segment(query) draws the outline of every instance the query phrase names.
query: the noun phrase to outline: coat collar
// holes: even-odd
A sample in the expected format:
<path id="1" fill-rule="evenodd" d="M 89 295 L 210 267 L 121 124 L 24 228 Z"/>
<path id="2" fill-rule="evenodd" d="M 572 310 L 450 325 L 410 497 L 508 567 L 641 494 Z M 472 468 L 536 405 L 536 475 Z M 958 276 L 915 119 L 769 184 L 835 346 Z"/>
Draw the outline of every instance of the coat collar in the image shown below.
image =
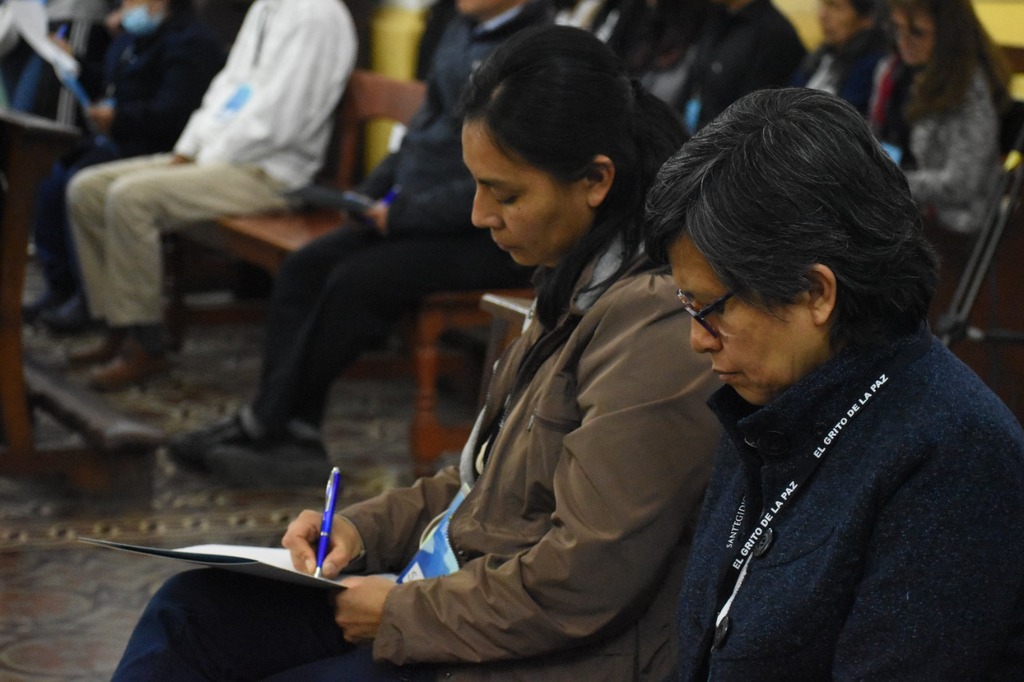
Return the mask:
<path id="1" fill-rule="evenodd" d="M 784 458 L 804 444 L 820 437 L 847 413 L 847 409 L 860 397 L 883 365 L 907 352 L 911 361 L 923 355 L 932 343 L 933 337 L 926 325 L 922 324 L 918 331 L 879 346 L 849 346 L 764 406 L 754 406 L 742 399 L 731 386 L 725 386 L 714 393 L 707 403 L 724 427 L 725 434 L 741 451 L 755 449 L 762 458 Z"/>

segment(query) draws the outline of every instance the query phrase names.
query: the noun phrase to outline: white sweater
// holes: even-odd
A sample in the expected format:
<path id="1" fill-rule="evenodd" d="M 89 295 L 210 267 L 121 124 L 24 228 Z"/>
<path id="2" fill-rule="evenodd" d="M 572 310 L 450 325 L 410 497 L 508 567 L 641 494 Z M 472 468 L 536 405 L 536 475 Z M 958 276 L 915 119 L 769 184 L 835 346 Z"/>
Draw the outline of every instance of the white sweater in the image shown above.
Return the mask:
<path id="1" fill-rule="evenodd" d="M 356 60 L 357 37 L 351 15 L 341 0 L 256 0 L 248 11 L 222 71 L 213 80 L 199 109 L 194 112 L 173 151 L 202 163 L 221 162 L 255 164 L 288 189 L 308 184 L 322 163 L 331 132 L 333 113 Z"/>

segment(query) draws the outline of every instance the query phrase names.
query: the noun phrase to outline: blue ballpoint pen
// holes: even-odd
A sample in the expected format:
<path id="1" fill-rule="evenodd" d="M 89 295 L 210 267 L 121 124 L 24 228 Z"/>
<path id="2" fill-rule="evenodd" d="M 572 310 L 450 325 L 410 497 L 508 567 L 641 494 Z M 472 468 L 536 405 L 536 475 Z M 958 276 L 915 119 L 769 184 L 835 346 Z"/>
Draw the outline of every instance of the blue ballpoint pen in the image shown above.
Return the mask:
<path id="1" fill-rule="evenodd" d="M 333 467 L 326 488 L 325 505 L 321 524 L 314 577 L 322 577 L 323 563 L 328 552 L 329 546 L 331 529 L 336 505 L 340 473 L 338 467 Z"/>

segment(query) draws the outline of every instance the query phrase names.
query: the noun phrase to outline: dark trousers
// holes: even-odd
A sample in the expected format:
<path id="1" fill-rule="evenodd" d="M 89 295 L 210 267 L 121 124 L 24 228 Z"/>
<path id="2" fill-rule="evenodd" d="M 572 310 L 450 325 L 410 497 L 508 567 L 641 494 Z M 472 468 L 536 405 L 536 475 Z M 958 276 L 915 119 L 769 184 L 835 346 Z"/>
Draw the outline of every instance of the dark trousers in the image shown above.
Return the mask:
<path id="1" fill-rule="evenodd" d="M 386 338 L 400 316 L 414 309 L 424 296 L 435 291 L 489 289 L 526 286 L 530 271 L 517 265 L 494 245 L 487 230 L 474 230 L 451 235 L 406 238 L 382 238 L 366 229 L 343 227 L 317 240 L 289 256 L 278 273 L 268 315 L 261 382 L 252 410 L 270 434 L 279 434 L 293 418 L 317 427 L 322 423 L 328 391 L 335 378 L 363 352 Z"/>
<path id="2" fill-rule="evenodd" d="M 402 668 L 386 663 L 374 663 L 369 648 L 352 646 L 343 639 L 343 631 L 334 623 L 329 591 L 214 569 L 202 569 L 181 573 L 167 581 L 152 598 L 136 626 L 113 678 L 114 682 L 168 682 L 266 680 L 277 682 L 357 681 L 365 682 L 433 680 L 435 675 L 429 667 Z"/>
<path id="3" fill-rule="evenodd" d="M 33 239 L 44 279 L 49 290 L 63 299 L 81 290 L 81 278 L 66 208 L 66 188 L 74 174 L 83 168 L 121 158 L 116 144 L 106 140 L 88 142 L 73 155 L 55 163 L 49 176 L 38 187 L 34 211 Z"/>

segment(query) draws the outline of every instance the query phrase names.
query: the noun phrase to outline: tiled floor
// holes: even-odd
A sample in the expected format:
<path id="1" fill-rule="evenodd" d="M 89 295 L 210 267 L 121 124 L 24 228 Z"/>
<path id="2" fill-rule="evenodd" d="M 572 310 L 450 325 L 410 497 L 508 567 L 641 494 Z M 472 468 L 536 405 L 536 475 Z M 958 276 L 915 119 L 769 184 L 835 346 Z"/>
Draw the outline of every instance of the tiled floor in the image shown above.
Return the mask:
<path id="1" fill-rule="evenodd" d="M 322 505 L 323 480 L 301 489 L 251 491 L 233 490 L 199 475 L 178 471 L 160 450 L 140 466 L 144 495 L 123 489 L 102 495 L 84 495 L 56 480 L 0 479 L 0 682 L 106 681 L 114 669 L 133 625 L 150 594 L 182 565 L 168 560 L 136 556 L 83 545 L 76 538 L 88 536 L 169 547 L 214 542 L 275 546 L 290 517 L 300 509 Z M 170 375 L 144 388 L 101 398 L 138 418 L 158 425 L 169 433 L 184 430 L 230 412 L 251 395 L 259 365 L 260 329 L 258 325 L 234 328 L 212 327 L 192 329 Z M 331 458 L 345 473 L 344 502 L 361 499 L 390 486 L 410 482 L 411 468 L 407 450 L 407 424 L 412 411 L 413 385 L 411 379 L 341 380 L 332 394 L 325 431 Z M 61 342 L 38 330 L 26 329 L 26 345 L 36 358 L 60 367 Z M 467 399 L 448 399 L 445 408 L 451 418 L 466 418 L 473 410 Z M 48 437 L 68 438 L 58 426 L 44 418 L 37 429 Z"/>

